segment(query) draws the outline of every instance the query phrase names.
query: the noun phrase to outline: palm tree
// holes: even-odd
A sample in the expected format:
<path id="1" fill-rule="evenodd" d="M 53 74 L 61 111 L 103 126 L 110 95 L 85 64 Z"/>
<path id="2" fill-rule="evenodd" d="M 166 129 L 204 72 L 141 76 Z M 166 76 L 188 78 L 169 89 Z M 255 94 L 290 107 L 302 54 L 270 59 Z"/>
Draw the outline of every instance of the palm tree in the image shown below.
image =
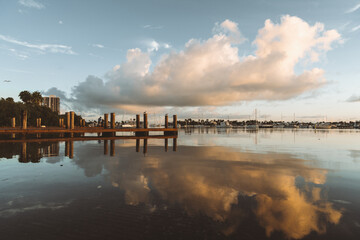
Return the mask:
<path id="1" fill-rule="evenodd" d="M 41 104 L 43 100 L 43 98 L 40 92 L 36 91 L 32 93 L 31 98 L 31 102 L 35 104 L 41 105 Z"/>
<path id="2" fill-rule="evenodd" d="M 28 91 L 25 90 L 25 91 L 20 92 L 19 95 L 20 99 L 25 103 L 30 103 L 32 98 L 32 94 Z"/>

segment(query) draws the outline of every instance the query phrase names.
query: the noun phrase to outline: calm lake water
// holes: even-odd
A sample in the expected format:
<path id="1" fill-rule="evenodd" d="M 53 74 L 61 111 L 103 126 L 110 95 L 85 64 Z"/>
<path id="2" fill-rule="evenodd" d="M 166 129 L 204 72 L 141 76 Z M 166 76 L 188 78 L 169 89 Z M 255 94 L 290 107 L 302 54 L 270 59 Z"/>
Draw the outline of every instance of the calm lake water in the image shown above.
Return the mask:
<path id="1" fill-rule="evenodd" d="M 307 130 L 262 130 L 256 131 L 205 129 L 180 130 L 178 140 L 169 139 L 166 152 L 165 139 L 148 139 L 144 149 L 144 139 L 137 148 L 136 140 L 55 142 L 0 143 L 0 239 L 360 239 L 360 130 L 325 130 L 321 131 Z"/>

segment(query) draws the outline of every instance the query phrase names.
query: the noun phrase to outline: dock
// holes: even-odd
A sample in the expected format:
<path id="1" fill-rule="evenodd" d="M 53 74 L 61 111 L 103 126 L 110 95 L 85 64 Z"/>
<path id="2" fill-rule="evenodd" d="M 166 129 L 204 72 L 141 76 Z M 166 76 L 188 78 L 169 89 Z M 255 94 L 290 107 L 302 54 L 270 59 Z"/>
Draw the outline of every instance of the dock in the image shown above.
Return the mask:
<path id="1" fill-rule="evenodd" d="M 77 127 L 73 129 L 69 129 L 57 127 L 53 127 L 37 128 L 35 127 L 24 129 L 18 127 L 16 128 L 0 128 L 0 134 L 26 134 L 49 133 L 105 133 L 128 132 L 148 132 L 146 133 L 153 132 L 176 132 L 179 130 L 176 128 L 117 128 L 111 129 L 113 128 L 91 127 Z"/>
<path id="2" fill-rule="evenodd" d="M 65 118 L 59 118 L 59 127 L 43 127 L 41 124 L 41 117 L 36 120 L 37 127 L 27 127 L 27 111 L 22 112 L 21 126 L 15 126 L 15 118 L 11 118 L 11 127 L 0 127 L 0 134 L 8 134 L 12 135 L 12 138 L 15 138 L 15 134 L 19 134 L 23 136 L 35 134 L 41 139 L 41 134 L 58 134 L 63 137 L 73 137 L 75 134 L 84 136 L 87 133 L 96 133 L 100 136 L 107 137 L 116 136 L 116 132 L 130 132 L 135 133 L 135 137 L 148 136 L 150 132 L 163 132 L 163 136 L 177 136 L 178 131 L 177 126 L 177 115 L 173 115 L 173 119 L 172 128 L 169 127 L 168 116 L 165 114 L 165 123 L 163 128 L 149 128 L 148 123 L 147 114 L 143 113 L 143 124 L 140 124 L 140 114 L 136 115 L 136 127 L 119 127 L 115 126 L 115 113 L 111 113 L 110 121 L 108 121 L 108 114 L 104 114 L 104 119 L 100 127 L 92 127 L 86 126 L 84 119 L 81 119 L 79 126 L 75 126 L 74 121 L 74 113 L 73 111 L 65 113 Z"/>

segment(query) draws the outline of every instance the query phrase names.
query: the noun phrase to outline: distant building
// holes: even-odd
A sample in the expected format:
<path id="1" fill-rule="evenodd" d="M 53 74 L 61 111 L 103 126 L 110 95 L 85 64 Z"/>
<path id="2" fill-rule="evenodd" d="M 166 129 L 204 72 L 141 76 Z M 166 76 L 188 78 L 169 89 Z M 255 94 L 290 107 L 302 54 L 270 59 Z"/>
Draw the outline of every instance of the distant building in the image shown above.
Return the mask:
<path id="1" fill-rule="evenodd" d="M 57 112 L 59 115 L 60 111 L 60 98 L 55 96 L 56 95 L 51 95 L 48 97 L 43 97 L 43 104 L 41 105 L 49 107 L 52 111 Z"/>

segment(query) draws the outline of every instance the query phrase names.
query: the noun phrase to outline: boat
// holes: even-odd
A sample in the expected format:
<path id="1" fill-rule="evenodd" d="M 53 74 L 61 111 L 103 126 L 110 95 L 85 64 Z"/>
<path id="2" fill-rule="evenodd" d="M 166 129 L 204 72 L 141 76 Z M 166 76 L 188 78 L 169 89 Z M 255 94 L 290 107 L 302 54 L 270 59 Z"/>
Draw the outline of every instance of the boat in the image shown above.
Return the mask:
<path id="1" fill-rule="evenodd" d="M 329 129 L 333 128 L 333 125 L 329 123 L 320 123 L 315 125 L 315 129 Z"/>
<path id="2" fill-rule="evenodd" d="M 216 125 L 217 128 L 230 128 L 233 126 L 228 122 L 230 121 L 222 121 L 224 122 L 220 122 L 220 125 Z"/>
<path id="3" fill-rule="evenodd" d="M 259 125 L 257 124 L 249 124 L 251 125 L 247 125 L 246 124 L 245 129 L 250 130 L 258 130 L 259 129 Z"/>

